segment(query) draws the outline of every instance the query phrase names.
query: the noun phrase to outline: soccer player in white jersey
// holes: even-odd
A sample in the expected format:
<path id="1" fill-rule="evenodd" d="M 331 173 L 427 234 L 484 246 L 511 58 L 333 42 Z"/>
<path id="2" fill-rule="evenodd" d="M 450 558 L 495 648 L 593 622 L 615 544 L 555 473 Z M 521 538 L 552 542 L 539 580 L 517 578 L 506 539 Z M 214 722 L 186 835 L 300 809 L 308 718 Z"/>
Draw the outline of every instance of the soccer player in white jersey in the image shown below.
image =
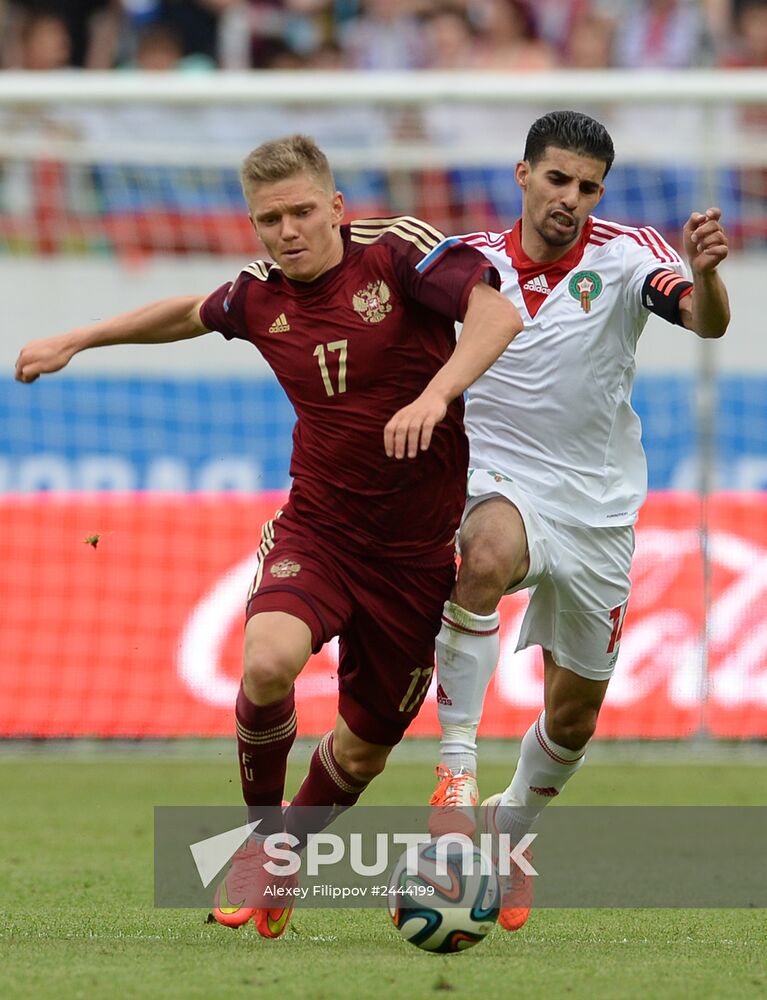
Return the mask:
<path id="1" fill-rule="evenodd" d="M 519 761 L 508 789 L 483 801 L 481 813 L 487 829 L 509 833 L 515 846 L 582 764 L 616 662 L 629 592 L 636 517 L 646 495 L 646 469 L 638 418 L 631 406 L 637 340 L 651 312 L 704 338 L 722 337 L 730 319 L 728 296 L 717 269 L 729 252 L 717 207 L 690 214 L 682 235 L 689 270 L 677 252 L 652 228 L 633 228 L 594 217 L 614 155 L 612 140 L 603 125 L 573 110 L 547 114 L 533 123 L 515 176 L 522 193 L 522 217 L 507 233 L 473 233 L 459 238 L 481 250 L 501 273 L 502 291 L 522 313 L 525 330 L 471 389 L 466 415 L 471 457 L 466 509 L 460 532 L 461 566 L 437 642 L 439 719 L 442 727 L 441 757 L 430 825 L 433 835 L 449 830 L 473 834 L 476 800 L 476 734 L 486 690 L 498 658 L 499 601 L 504 594 L 530 589 L 530 600 L 516 648 L 541 645 L 544 659 L 543 710 L 522 738 Z M 534 880 L 513 865 L 514 876 L 505 880 L 501 926 L 517 930 L 528 918 Z"/>

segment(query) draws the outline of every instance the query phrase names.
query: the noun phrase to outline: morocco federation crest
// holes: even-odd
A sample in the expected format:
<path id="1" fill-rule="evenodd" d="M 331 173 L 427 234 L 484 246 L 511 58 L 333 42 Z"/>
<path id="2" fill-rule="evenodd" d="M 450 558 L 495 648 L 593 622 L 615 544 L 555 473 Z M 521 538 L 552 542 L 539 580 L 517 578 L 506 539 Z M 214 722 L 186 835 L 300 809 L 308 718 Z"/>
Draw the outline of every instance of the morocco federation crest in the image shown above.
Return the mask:
<path id="1" fill-rule="evenodd" d="M 593 271 L 578 271 L 569 279 L 568 290 L 572 297 L 579 301 L 582 309 L 586 313 L 590 313 L 591 303 L 602 292 L 603 282 L 599 275 Z"/>

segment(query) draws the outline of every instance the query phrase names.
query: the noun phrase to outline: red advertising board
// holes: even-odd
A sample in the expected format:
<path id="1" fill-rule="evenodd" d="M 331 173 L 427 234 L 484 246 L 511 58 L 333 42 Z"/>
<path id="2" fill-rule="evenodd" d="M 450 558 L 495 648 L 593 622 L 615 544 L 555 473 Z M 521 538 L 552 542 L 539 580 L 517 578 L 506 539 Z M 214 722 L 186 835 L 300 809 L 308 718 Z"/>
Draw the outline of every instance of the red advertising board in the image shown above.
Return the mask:
<path id="1" fill-rule="evenodd" d="M 244 598 L 253 573 L 261 523 L 272 515 L 282 497 L 137 494 L 7 497 L 0 501 L 4 526 L 0 542 L 0 598 L 4 623 L 0 636 L 0 736 L 227 736 L 233 734 L 233 707 L 240 672 Z M 760 494 L 719 494 L 708 500 L 705 533 L 701 532 L 701 503 L 695 495 L 653 494 L 644 508 L 638 530 L 632 595 L 625 623 L 619 660 L 597 730 L 600 737 L 686 737 L 703 727 L 718 737 L 766 737 L 767 725 L 767 497 Z M 542 670 L 538 651 L 513 651 L 526 597 L 517 594 L 502 603 L 502 652 L 480 732 L 487 736 L 515 736 L 525 730 L 540 708 Z M 333 724 L 336 702 L 336 647 L 331 643 L 310 661 L 296 684 L 300 734 L 321 734 Z M 435 735 L 438 729 L 432 696 L 410 731 L 416 735 Z M 704 574 L 704 545 L 710 555 Z"/>

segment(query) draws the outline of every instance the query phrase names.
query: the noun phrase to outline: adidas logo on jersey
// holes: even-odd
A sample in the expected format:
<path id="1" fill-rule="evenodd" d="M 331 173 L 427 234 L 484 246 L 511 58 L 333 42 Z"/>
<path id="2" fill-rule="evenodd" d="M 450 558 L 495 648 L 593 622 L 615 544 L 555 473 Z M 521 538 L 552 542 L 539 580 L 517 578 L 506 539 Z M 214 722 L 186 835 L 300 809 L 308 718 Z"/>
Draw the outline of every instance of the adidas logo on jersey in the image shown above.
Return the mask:
<path id="1" fill-rule="evenodd" d="M 291 328 L 284 313 L 281 313 L 274 321 L 269 328 L 269 333 L 278 333 L 289 332 Z"/>
<path id="2" fill-rule="evenodd" d="M 551 290 L 548 284 L 545 274 L 540 275 L 531 279 L 523 286 L 524 290 L 532 291 L 544 295 L 548 295 Z"/>

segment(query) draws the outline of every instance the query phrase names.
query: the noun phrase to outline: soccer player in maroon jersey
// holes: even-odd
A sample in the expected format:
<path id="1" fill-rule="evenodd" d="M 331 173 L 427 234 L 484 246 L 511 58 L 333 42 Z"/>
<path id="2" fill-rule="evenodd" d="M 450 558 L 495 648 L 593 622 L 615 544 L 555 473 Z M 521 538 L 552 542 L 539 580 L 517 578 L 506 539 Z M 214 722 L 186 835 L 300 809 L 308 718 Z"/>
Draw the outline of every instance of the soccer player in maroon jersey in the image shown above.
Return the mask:
<path id="1" fill-rule="evenodd" d="M 293 482 L 287 503 L 263 529 L 259 560 L 247 603 L 243 679 L 236 706 L 238 754 L 244 800 L 262 818 L 258 831 L 237 854 L 216 896 L 215 917 L 234 927 L 253 919 L 263 937 L 282 934 L 293 907 L 266 905 L 263 835 L 284 826 L 302 839 L 309 831 L 301 824 L 308 805 L 315 824 L 354 804 L 384 763 L 420 707 L 431 681 L 435 638 L 454 577 L 454 537 L 464 503 L 468 450 L 463 428 L 463 391 L 502 353 L 522 326 L 517 309 L 497 291 L 499 275 L 479 251 L 407 216 L 342 224 L 344 207 L 325 156 L 310 138 L 295 136 L 263 144 L 247 157 L 240 174 L 252 222 L 273 262 L 256 261 L 207 297 L 168 298 L 118 317 L 28 344 L 17 359 L 16 378 L 25 383 L 64 367 L 76 352 L 95 346 L 183 340 L 217 330 L 226 337 L 249 340 L 261 351 L 291 400 L 297 415 L 290 470 Z M 293 683 L 312 653 L 333 637 L 339 636 L 339 710 L 334 729 L 320 740 L 304 782 L 284 815 L 281 810 L 288 754 L 297 733 Z M 457 346 L 454 321 L 464 322 Z"/>

